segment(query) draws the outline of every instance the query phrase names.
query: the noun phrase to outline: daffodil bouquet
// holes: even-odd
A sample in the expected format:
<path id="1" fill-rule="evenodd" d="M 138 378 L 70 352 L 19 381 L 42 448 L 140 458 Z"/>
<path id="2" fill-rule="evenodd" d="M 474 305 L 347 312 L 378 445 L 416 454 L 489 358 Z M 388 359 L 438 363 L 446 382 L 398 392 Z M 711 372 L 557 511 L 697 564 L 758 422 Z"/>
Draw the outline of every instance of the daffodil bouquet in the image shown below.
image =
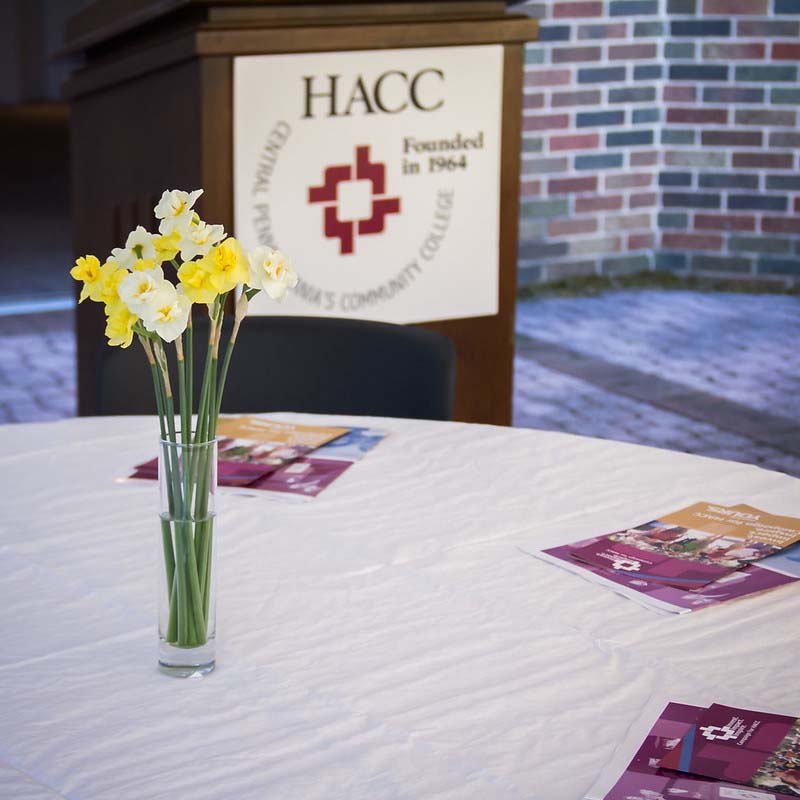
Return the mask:
<path id="1" fill-rule="evenodd" d="M 139 226 L 128 235 L 124 248 L 115 248 L 103 264 L 94 254 L 78 258 L 70 274 L 83 284 L 78 302 L 88 299 L 104 304 L 106 319 L 105 334 L 110 345 L 128 348 L 136 336 L 150 365 L 161 434 L 160 483 L 167 502 L 161 518 L 168 611 L 163 640 L 176 647 L 190 648 L 204 645 L 209 637 L 213 514 L 209 510 L 209 491 L 213 491 L 211 462 L 216 460 L 215 436 L 225 382 L 241 322 L 246 315 L 248 300 L 261 291 L 279 302 L 298 281 L 286 256 L 264 245 L 246 254 L 236 238 L 227 236 L 222 225 L 205 223 L 193 208 L 202 191 L 167 190 L 153 210 L 159 222 L 157 234 Z M 210 320 L 204 370 L 195 408 L 192 305 L 206 305 Z M 221 367 L 219 358 L 226 308 L 234 310 Z M 170 378 L 170 363 L 174 357 L 179 389 L 176 403 Z"/>

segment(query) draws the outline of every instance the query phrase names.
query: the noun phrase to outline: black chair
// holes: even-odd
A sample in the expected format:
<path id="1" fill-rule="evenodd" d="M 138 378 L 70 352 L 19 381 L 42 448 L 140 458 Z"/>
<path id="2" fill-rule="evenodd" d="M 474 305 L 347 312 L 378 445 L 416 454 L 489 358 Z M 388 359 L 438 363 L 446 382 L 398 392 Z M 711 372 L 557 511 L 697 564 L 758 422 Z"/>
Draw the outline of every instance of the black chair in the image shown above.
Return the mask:
<path id="1" fill-rule="evenodd" d="M 222 411 L 232 413 L 287 411 L 446 420 L 452 418 L 455 372 L 455 354 L 451 340 L 440 334 L 416 327 L 349 319 L 281 316 L 248 317 L 241 326 L 223 397 Z M 98 415 L 155 413 L 150 370 L 141 348 L 136 341 L 126 350 L 104 346 L 98 354 Z M 208 320 L 205 316 L 194 321 L 195 363 L 195 387 L 200 384 L 208 334 Z M 226 336 L 219 351 L 222 360 Z M 173 386 L 177 395 L 177 383 L 173 377 Z"/>

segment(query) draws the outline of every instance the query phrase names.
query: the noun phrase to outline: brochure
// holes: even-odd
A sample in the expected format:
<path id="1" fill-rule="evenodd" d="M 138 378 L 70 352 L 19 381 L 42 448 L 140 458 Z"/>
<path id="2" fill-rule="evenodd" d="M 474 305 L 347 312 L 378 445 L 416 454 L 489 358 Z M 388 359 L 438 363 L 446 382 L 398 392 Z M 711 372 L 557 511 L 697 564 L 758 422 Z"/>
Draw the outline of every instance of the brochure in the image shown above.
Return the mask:
<path id="1" fill-rule="evenodd" d="M 299 425 L 245 416 L 221 418 L 216 431 L 219 439 L 218 460 L 218 484 L 225 486 L 237 486 L 248 485 L 267 476 L 282 466 L 349 432 L 349 428 Z M 157 479 L 158 461 L 154 459 L 137 466 L 132 477 Z"/>
<path id="2" fill-rule="evenodd" d="M 601 538 L 588 545 L 574 549 L 571 553 L 572 558 L 591 564 L 616 574 L 633 574 L 642 579 L 688 589 L 696 589 L 721 578 L 733 571 L 727 568 L 688 561 L 635 547 L 625 544 L 619 540 L 620 534 L 613 534 Z M 653 534 L 658 535 L 662 529 L 654 529 Z"/>
<path id="3" fill-rule="evenodd" d="M 236 492 L 242 494 L 252 494 L 265 491 L 309 499 L 317 496 L 342 474 L 387 436 L 387 432 L 383 430 L 357 427 L 313 451 L 313 455 L 302 457 L 254 481 Z"/>
<path id="4" fill-rule="evenodd" d="M 710 503 L 697 503 L 689 507 L 635 527 L 611 533 L 585 547 L 573 550 L 572 557 L 616 573 L 635 573 L 642 578 L 682 588 L 695 589 L 712 582 L 748 564 L 773 554 L 800 540 L 800 519 L 774 516 L 758 510 L 740 507 L 728 507 Z"/>
<path id="5" fill-rule="evenodd" d="M 680 741 L 662 760 L 661 767 L 755 787 L 769 789 L 780 794 L 800 797 L 800 719 L 792 717 L 744 709 L 714 703 L 709 708 L 701 710 L 696 719 L 682 735 Z"/>
<path id="6" fill-rule="evenodd" d="M 698 775 L 683 775 L 665 768 L 665 764 L 704 711 L 703 707 L 679 703 L 668 703 L 656 721 L 625 771 L 609 791 L 603 795 L 603 800 L 716 800 L 776 800 L 779 796 L 769 791 L 742 786 L 734 782 Z"/>
<path id="7" fill-rule="evenodd" d="M 218 485 L 229 488 L 233 493 L 255 496 L 271 493 L 312 500 L 387 436 L 387 431 L 360 427 L 351 428 L 303 425 L 253 417 L 244 416 L 221 419 L 219 423 Z M 158 460 L 154 459 L 137 466 L 130 478 L 158 479 Z"/>
<path id="8" fill-rule="evenodd" d="M 616 570 L 594 565 L 574 557 L 573 553 L 592 546 L 601 547 L 608 537 L 602 536 L 533 551 L 534 556 L 555 564 L 592 582 L 601 584 L 649 608 L 666 613 L 686 613 L 717 604 L 767 591 L 800 580 L 800 543 L 735 571 L 727 571 L 724 576 L 697 589 L 673 586 L 634 571 Z M 799 524 L 800 520 L 766 514 L 751 506 L 740 504 L 729 509 L 754 516 L 769 516 L 782 521 L 782 527 Z"/>

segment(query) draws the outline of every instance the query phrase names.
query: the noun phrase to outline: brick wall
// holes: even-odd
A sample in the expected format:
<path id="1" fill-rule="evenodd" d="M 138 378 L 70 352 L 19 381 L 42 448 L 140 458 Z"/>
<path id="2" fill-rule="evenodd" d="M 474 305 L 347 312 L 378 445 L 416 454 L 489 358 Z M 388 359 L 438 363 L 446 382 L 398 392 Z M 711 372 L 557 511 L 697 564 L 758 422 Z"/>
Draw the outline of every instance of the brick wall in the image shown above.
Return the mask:
<path id="1" fill-rule="evenodd" d="M 799 58 L 800 0 L 556 0 L 526 3 L 522 8 L 541 21 L 540 41 L 527 48 L 524 104 L 520 236 L 520 281 L 549 280 L 578 275 L 634 272 L 654 268 L 733 275 L 800 276 L 800 197 L 797 62 Z"/>

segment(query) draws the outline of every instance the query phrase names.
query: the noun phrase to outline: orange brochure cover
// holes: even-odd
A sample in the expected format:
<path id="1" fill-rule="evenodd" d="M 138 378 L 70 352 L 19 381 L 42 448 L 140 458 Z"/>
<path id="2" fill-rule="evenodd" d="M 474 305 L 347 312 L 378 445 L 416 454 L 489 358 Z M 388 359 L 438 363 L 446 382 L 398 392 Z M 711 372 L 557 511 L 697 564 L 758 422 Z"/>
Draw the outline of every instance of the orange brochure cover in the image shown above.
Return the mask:
<path id="1" fill-rule="evenodd" d="M 339 427 L 302 425 L 248 416 L 220 418 L 217 427 L 218 438 L 247 440 L 253 442 L 302 448 L 307 452 L 330 442 L 349 432 L 349 428 Z"/>

